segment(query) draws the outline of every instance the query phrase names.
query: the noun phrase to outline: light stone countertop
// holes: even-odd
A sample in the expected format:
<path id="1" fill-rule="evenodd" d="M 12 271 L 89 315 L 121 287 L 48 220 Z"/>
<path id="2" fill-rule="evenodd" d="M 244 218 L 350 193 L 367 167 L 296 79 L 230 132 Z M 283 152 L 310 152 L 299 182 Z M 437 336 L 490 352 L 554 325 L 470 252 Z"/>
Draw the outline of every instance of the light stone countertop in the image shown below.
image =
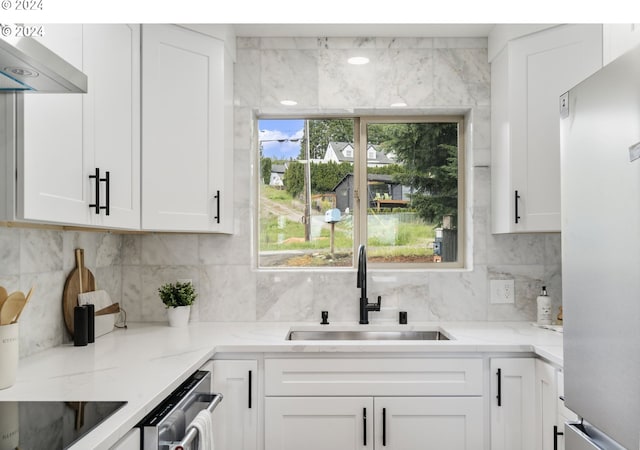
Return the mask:
<path id="1" fill-rule="evenodd" d="M 186 328 L 172 328 L 164 324 L 131 323 L 126 330 L 119 329 L 100 337 L 87 347 L 59 346 L 20 360 L 16 382 L 12 387 L 0 391 L 0 401 L 125 401 L 129 402 L 92 431 L 72 448 L 107 449 L 143 418 L 146 414 L 216 353 L 272 353 L 285 352 L 306 353 L 322 352 L 351 353 L 485 353 L 533 353 L 557 366 L 562 367 L 562 334 L 556 331 L 541 329 L 528 322 L 464 322 L 414 323 L 410 325 L 338 323 L 323 326 L 306 323 L 192 323 Z M 444 341 L 286 341 L 285 337 L 291 328 L 306 329 L 366 328 L 377 329 L 427 330 L 440 328 L 455 339 Z"/>

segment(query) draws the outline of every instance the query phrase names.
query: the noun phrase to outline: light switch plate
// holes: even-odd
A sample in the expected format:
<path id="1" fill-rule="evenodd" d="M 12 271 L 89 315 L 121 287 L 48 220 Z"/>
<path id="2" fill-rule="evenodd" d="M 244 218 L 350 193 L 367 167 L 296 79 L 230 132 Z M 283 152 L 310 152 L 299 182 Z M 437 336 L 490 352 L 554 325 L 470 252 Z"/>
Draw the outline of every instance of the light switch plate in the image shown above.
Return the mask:
<path id="1" fill-rule="evenodd" d="M 490 280 L 490 300 L 491 304 L 511 304 L 515 303 L 515 289 L 514 280 Z"/>

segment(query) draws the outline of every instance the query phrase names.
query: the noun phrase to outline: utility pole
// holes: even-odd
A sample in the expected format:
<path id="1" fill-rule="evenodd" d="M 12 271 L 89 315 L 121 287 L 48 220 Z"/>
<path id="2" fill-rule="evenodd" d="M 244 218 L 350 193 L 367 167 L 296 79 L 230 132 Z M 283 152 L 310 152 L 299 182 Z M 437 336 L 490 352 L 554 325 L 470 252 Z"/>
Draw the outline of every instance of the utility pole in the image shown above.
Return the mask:
<path id="1" fill-rule="evenodd" d="M 311 180 L 310 141 L 309 121 L 305 119 L 305 158 L 306 158 L 304 182 L 305 186 L 305 209 L 304 213 L 305 235 L 305 241 L 308 242 L 311 240 Z"/>

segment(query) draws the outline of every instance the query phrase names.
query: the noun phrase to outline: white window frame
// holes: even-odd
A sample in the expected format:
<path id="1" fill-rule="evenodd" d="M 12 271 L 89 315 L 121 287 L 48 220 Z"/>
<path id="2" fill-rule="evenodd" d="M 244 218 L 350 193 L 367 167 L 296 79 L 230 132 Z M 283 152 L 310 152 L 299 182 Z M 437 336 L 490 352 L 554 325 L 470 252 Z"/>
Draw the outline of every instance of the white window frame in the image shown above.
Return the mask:
<path id="1" fill-rule="evenodd" d="M 350 119 L 354 121 L 354 141 L 353 146 L 354 182 L 356 187 L 354 194 L 353 266 L 349 267 L 264 267 L 259 265 L 260 244 L 259 239 L 259 210 L 256 210 L 255 245 L 256 264 L 259 270 L 290 270 L 294 269 L 303 271 L 312 270 L 320 271 L 335 270 L 353 270 L 357 264 L 357 250 L 361 242 L 367 244 L 368 198 L 367 174 L 368 161 L 367 124 L 394 123 L 458 123 L 458 209 L 457 231 L 458 241 L 456 262 L 420 263 L 368 263 L 370 268 L 386 270 L 434 270 L 461 269 L 465 267 L 466 243 L 466 207 L 465 190 L 467 173 L 465 165 L 465 118 L 460 115 L 382 116 L 359 116 L 355 117 L 343 116 L 291 116 L 278 118 L 287 119 L 330 120 Z M 270 117 L 256 117 L 256 121 L 271 118 Z M 261 176 L 258 168 L 256 180 Z M 365 207 L 362 206 L 361 199 L 365 200 Z M 260 167 L 259 160 L 256 167 Z"/>

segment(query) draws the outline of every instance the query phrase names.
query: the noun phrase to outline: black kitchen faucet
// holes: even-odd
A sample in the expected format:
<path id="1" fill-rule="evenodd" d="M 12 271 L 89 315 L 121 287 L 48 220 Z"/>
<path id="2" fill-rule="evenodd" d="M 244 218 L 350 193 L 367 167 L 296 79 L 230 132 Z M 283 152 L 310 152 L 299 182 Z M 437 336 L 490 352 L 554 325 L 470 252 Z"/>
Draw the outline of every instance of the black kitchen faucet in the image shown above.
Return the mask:
<path id="1" fill-rule="evenodd" d="M 381 303 L 381 296 L 378 296 L 378 299 L 376 303 L 369 303 L 367 295 L 367 271 L 366 250 L 364 245 L 360 245 L 358 251 L 358 262 L 357 283 L 357 287 L 361 289 L 360 296 L 360 315 L 359 324 L 368 324 L 368 311 L 380 311 Z"/>

